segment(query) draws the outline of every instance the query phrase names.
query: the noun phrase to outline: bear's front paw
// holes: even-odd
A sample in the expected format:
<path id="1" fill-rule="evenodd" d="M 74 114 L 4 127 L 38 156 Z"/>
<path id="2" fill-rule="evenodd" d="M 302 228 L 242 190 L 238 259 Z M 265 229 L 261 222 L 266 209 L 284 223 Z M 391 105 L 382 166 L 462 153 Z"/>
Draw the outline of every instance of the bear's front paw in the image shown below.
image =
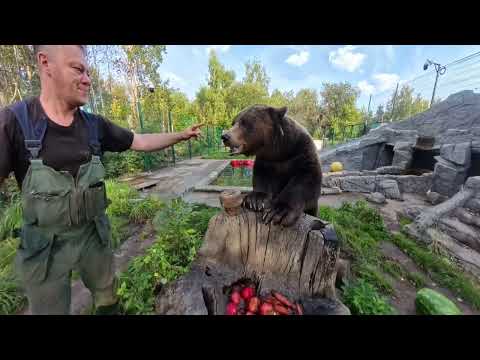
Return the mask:
<path id="1" fill-rule="evenodd" d="M 242 206 L 248 209 L 255 211 L 262 211 L 267 208 L 270 207 L 270 199 L 268 195 L 268 194 L 260 192 L 251 192 L 244 197 L 243 201 Z"/>
<path id="2" fill-rule="evenodd" d="M 287 227 L 289 227 L 295 224 L 303 213 L 302 209 L 297 207 L 293 207 L 285 203 L 277 203 L 270 208 L 265 211 L 262 219 L 265 225 L 271 222 L 276 225 L 281 225 Z"/>

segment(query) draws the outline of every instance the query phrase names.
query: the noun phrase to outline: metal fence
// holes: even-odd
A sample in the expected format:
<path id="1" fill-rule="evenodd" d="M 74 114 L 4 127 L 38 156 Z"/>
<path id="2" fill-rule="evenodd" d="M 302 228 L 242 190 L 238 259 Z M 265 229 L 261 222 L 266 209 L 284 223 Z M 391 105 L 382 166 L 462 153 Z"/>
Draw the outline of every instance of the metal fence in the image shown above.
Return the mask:
<path id="1" fill-rule="evenodd" d="M 207 125 L 201 128 L 202 134 L 200 138 L 181 142 L 160 151 L 142 154 L 143 160 L 143 170 L 148 171 L 168 166 L 174 166 L 177 162 L 201 156 L 206 157 L 210 157 L 221 156 L 226 150 L 221 140 L 223 129 L 215 126 Z M 168 111 L 169 126 L 163 129 L 151 129 L 147 126 L 140 130 L 143 133 L 161 131 L 165 133 L 171 133 L 179 130 L 174 129 L 173 125 L 175 122 L 174 115 Z M 191 123 L 195 123 L 193 118 Z"/>
<path id="2" fill-rule="evenodd" d="M 472 90 L 477 93 L 480 89 L 480 51 L 469 56 L 459 59 L 448 64 L 441 64 L 428 58 L 423 67 L 424 73 L 412 79 L 405 81 L 400 81 L 396 84 L 395 88 L 371 95 L 369 103 L 369 111 L 372 113 L 367 122 L 369 128 L 385 122 L 400 121 L 426 110 L 436 103 L 446 99 L 450 95 L 465 90 Z"/>

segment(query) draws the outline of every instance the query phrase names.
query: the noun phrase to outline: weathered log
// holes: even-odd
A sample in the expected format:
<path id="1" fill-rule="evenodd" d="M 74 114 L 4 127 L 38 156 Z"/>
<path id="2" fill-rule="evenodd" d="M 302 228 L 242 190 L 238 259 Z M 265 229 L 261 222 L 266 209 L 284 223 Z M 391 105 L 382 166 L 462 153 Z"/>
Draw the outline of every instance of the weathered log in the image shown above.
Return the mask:
<path id="1" fill-rule="evenodd" d="M 305 314 L 349 314 L 349 310 L 336 298 L 335 285 L 340 244 L 332 227 L 319 219 L 305 214 L 294 226 L 287 228 L 271 224 L 266 225 L 261 222 L 262 213 L 250 211 L 241 207 L 242 198 L 240 192 L 223 192 L 219 198 L 224 209 L 210 220 L 203 244 L 189 272 L 178 280 L 166 286 L 156 298 L 156 312 L 160 314 L 224 314 L 227 301 L 225 289 L 240 278 L 249 278 L 257 281 L 260 291 L 265 292 L 272 290 L 280 291 L 293 301 L 306 302 Z"/>

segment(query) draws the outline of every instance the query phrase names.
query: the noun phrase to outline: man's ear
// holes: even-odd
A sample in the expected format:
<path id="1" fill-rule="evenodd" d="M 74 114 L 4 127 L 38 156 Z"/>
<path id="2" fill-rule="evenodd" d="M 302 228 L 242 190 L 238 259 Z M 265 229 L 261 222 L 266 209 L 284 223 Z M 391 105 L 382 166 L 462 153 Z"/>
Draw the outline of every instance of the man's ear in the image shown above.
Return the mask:
<path id="1" fill-rule="evenodd" d="M 46 52 L 45 52 L 42 51 L 37 54 L 37 60 L 38 66 L 46 71 L 46 73 L 50 75 L 51 70 L 50 69 L 49 65 L 50 65 L 48 56 Z"/>

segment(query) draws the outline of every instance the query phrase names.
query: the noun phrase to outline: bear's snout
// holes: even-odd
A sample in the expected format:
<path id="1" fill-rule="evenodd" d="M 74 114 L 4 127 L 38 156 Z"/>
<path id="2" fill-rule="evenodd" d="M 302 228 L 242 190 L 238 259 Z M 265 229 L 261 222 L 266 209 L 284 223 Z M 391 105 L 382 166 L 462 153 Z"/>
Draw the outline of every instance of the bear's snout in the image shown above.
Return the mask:
<path id="1" fill-rule="evenodd" d="M 231 137 L 228 133 L 223 133 L 225 134 L 222 134 L 221 138 L 223 142 L 227 142 L 229 141 Z"/>

